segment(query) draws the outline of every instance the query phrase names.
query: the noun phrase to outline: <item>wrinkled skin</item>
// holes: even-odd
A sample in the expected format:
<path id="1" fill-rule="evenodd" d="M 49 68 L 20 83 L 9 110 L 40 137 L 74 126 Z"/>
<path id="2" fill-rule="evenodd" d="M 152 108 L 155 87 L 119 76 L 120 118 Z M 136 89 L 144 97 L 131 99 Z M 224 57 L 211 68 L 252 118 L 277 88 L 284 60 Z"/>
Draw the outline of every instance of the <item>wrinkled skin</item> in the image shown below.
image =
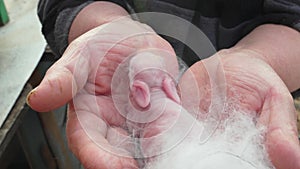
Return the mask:
<path id="1" fill-rule="evenodd" d="M 289 91 L 281 79 L 267 63 L 260 58 L 259 54 L 252 51 L 240 49 L 231 49 L 218 52 L 218 53 L 202 62 L 198 62 L 189 69 L 191 73 L 186 73 L 180 84 L 182 92 L 186 95 L 193 96 L 194 92 L 188 87 L 188 84 L 191 79 L 196 79 L 201 94 L 200 103 L 187 103 L 186 108 L 191 111 L 196 108 L 202 112 L 207 112 L 210 103 L 214 104 L 214 98 L 210 97 L 211 92 L 209 82 L 209 77 L 205 65 L 211 65 L 211 63 L 221 63 L 214 68 L 214 69 L 217 74 L 224 75 L 226 86 L 226 100 L 234 100 L 240 108 L 247 110 L 258 112 L 258 120 L 257 125 L 263 125 L 267 127 L 265 144 L 266 143 L 268 153 L 272 162 L 277 169 L 296 169 L 300 168 L 300 150 L 296 124 L 296 116 L 295 109 L 292 98 Z M 215 78 L 217 80 L 223 78 Z"/>
<path id="2" fill-rule="evenodd" d="M 219 95 L 223 92 L 225 95 L 224 101 L 229 100 L 237 104 L 236 107 L 250 112 L 257 112 L 258 116 L 257 125 L 262 125 L 267 127 L 265 142 L 271 160 L 275 167 L 280 169 L 291 168 L 300 168 L 300 150 L 296 125 L 296 114 L 292 99 L 288 89 L 272 68 L 263 61 L 257 53 L 246 50 L 224 50 L 219 52 L 210 58 L 195 64 L 188 70 L 182 78 L 179 85 L 182 98 L 196 98 L 194 99 L 182 100 L 182 104 L 187 108 L 189 112 L 194 112 L 200 121 L 204 121 L 209 109 L 221 110 L 222 106 L 208 107 L 212 104 L 218 103 L 219 96 L 217 98 L 212 94 L 213 90 L 219 90 L 215 94 Z M 150 95 L 155 98 L 151 101 L 152 106 L 160 106 L 165 102 L 167 107 L 158 119 L 145 125 L 142 136 L 146 138 L 152 137 L 164 132 L 173 125 L 173 122 L 178 120 L 178 115 L 186 113 L 180 106 L 179 101 L 167 95 L 171 95 L 164 90 L 164 84 L 160 81 L 161 86 L 156 85 L 156 93 Z M 156 151 L 162 151 L 158 148 L 162 145 L 161 139 L 153 139 L 150 141 L 146 141 L 141 145 L 146 155 L 154 155 Z M 148 78 L 150 83 L 157 82 L 158 77 L 150 77 L 145 74 L 139 75 Z M 198 84 L 197 88 L 191 88 L 191 84 L 195 80 Z M 180 121 L 188 125 L 193 119 L 186 117 L 187 121 Z M 200 89 L 200 96 L 195 90 Z M 200 133 L 200 128 L 196 128 Z M 211 82 L 212 78 L 215 83 Z M 180 131 L 175 129 L 177 133 Z M 215 67 L 210 66 L 215 65 Z"/>
<path id="3" fill-rule="evenodd" d="M 42 112 L 48 111 L 69 103 L 67 130 L 68 143 L 70 148 L 86 168 L 104 169 L 109 168 L 138 168 L 137 162 L 129 156 L 116 156 L 113 152 L 119 153 L 111 146 L 115 137 L 109 133 L 114 129 L 124 135 L 128 134 L 124 128 L 126 124 L 125 119 L 117 111 L 111 101 L 110 84 L 113 73 L 117 66 L 124 58 L 140 49 L 155 48 L 173 52 L 171 46 L 164 40 L 157 35 L 148 27 L 129 20 L 125 20 L 108 25 L 111 26 L 97 28 L 83 35 L 70 44 L 62 58 L 51 67 L 41 83 L 28 97 L 28 102 L 33 109 Z M 284 84 L 268 64 L 257 58 L 254 53 L 248 51 L 231 50 L 219 52 L 224 72 L 226 81 L 227 99 L 237 94 L 239 95 L 238 104 L 244 108 L 256 111 L 259 115 L 258 124 L 267 125 L 266 144 L 273 164 L 279 169 L 291 169 L 300 168 L 300 152 L 296 129 L 295 112 L 291 96 Z M 208 110 L 209 104 L 215 100 L 210 100 L 210 83 L 202 61 L 198 62 L 184 75 L 180 84 L 181 93 L 191 97 L 195 94 L 189 86 L 189 81 L 196 80 L 201 93 L 200 102 L 190 102 L 184 100 L 188 97 L 182 97 L 183 104 L 189 111 L 194 112 L 195 107 L 204 112 Z M 107 148 L 106 150 L 98 146 L 87 134 L 81 124 L 86 124 L 90 133 L 97 133 L 96 141 Z M 77 114 L 83 115 L 87 123 L 79 122 Z M 204 63 L 220 57 L 214 54 L 209 60 L 205 60 Z M 168 116 L 163 116 L 160 121 L 165 123 Z M 76 79 L 72 90 L 72 78 Z M 176 63 L 176 57 L 171 62 Z M 135 34 L 139 32 L 142 37 Z M 97 105 L 93 104 L 95 98 Z M 130 30 L 124 29 L 130 26 Z M 218 66 L 214 67 L 217 71 Z"/>
<path id="4" fill-rule="evenodd" d="M 116 140 L 110 132 L 116 130 L 125 135 L 127 132 L 123 129 L 125 125 L 125 120 L 117 111 L 113 105 L 111 95 L 110 85 L 112 76 L 117 66 L 128 56 L 140 50 L 151 48 L 155 48 L 174 53 L 170 45 L 155 33 L 150 27 L 128 19 L 124 19 L 101 26 L 83 35 L 71 43 L 60 60 L 55 63 L 47 72 L 41 84 L 28 95 L 28 102 L 32 108 L 40 112 L 44 112 L 49 111 L 63 105 L 68 102 L 69 103 L 67 127 L 67 135 L 69 147 L 72 151 L 79 159 L 85 168 L 100 169 L 112 168 L 116 169 L 133 168 L 138 168 L 135 160 L 128 156 L 117 156 L 118 152 L 111 145 Z M 107 148 L 106 151 L 98 146 L 87 134 L 81 124 L 88 128 L 89 134 L 96 133 L 97 137 L 95 137 L 98 143 Z M 173 65 L 177 65 L 177 61 L 174 54 L 174 58 L 169 60 Z M 84 120 L 79 121 L 78 115 L 83 115 Z M 73 78 L 76 79 L 76 83 L 72 85 Z M 88 120 L 88 124 L 83 122 Z M 97 125 L 87 125 L 89 124 L 99 124 Z M 178 69 L 175 66 L 174 70 Z"/>

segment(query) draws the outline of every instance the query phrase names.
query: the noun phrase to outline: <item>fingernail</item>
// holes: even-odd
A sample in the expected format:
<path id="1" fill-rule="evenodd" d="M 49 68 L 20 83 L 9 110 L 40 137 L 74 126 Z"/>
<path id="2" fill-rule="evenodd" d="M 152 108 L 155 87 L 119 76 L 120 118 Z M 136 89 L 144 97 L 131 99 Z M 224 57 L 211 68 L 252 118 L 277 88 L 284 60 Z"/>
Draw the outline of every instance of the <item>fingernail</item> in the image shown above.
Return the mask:
<path id="1" fill-rule="evenodd" d="M 35 94 L 35 92 L 37 88 L 38 87 L 35 88 L 29 92 L 26 98 L 26 104 L 30 106 L 31 107 L 30 103 L 29 105 L 30 99 L 30 97 Z"/>

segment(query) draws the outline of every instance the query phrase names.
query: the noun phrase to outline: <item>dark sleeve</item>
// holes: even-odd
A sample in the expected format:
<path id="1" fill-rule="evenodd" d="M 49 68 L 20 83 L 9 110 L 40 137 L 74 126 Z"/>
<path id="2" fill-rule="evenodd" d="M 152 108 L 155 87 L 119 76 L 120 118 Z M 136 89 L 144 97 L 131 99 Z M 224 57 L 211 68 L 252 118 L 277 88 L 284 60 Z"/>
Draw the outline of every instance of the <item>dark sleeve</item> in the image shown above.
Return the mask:
<path id="1" fill-rule="evenodd" d="M 220 7 L 221 12 L 220 17 L 220 24 L 216 26 L 218 31 L 215 35 L 217 36 L 212 38 L 212 43 L 214 39 L 216 43 L 215 45 L 218 50 L 231 47 L 257 27 L 264 24 L 278 24 L 288 26 L 296 30 L 300 31 L 300 0 L 255 0 L 249 1 L 239 0 L 233 0 L 231 1 L 225 1 L 228 3 L 223 3 Z M 209 32 L 211 29 L 203 31 Z M 205 29 L 208 26 L 204 26 Z"/>
<path id="2" fill-rule="evenodd" d="M 264 3 L 263 7 L 263 11 L 267 20 L 268 20 L 272 23 L 281 24 L 289 26 L 299 31 L 300 31 L 300 0 L 265 0 Z"/>
<path id="3" fill-rule="evenodd" d="M 42 32 L 48 44 L 56 56 L 61 56 L 68 45 L 68 35 L 70 27 L 73 21 L 76 16 L 80 11 L 82 9 L 86 6 L 95 0 L 40 0 L 38 6 L 38 14 L 40 21 L 42 25 Z M 122 0 L 108 0 L 118 4 L 125 8 L 125 2 Z"/>

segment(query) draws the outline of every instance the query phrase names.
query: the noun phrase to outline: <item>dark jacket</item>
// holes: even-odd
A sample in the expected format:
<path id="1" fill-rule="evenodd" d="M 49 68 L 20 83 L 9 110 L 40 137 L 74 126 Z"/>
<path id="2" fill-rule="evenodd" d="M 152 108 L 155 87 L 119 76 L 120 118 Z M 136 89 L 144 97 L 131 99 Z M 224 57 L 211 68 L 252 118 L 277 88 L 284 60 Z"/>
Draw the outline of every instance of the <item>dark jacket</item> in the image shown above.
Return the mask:
<path id="1" fill-rule="evenodd" d="M 215 0 L 133 0 L 109 0 L 122 6 L 129 11 L 141 12 L 148 11 L 161 12 L 173 14 L 188 20 L 196 24 L 207 36 L 217 50 L 230 47 L 256 27 L 262 24 L 267 23 L 283 24 L 291 27 L 300 30 L 300 0 Z M 70 26 L 74 18 L 81 9 L 93 1 L 83 0 L 40 0 L 38 7 L 38 13 L 42 26 L 42 31 L 50 47 L 57 55 L 61 55 L 64 51 L 68 44 L 67 40 Z M 180 46 L 173 45 L 175 50 L 179 50 Z M 190 64 L 195 61 L 195 58 L 190 58 Z M 176 42 L 171 42 L 171 44 L 176 44 Z"/>

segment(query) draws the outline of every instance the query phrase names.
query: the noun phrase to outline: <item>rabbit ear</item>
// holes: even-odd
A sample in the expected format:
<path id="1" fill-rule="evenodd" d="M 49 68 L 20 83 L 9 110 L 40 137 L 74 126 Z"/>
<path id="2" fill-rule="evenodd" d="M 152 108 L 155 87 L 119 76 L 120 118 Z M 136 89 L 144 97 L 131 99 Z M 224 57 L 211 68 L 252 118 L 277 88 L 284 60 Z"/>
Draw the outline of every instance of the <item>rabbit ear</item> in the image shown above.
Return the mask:
<path id="1" fill-rule="evenodd" d="M 180 103 L 180 99 L 177 92 L 176 87 L 172 79 L 167 77 L 167 79 L 166 77 L 163 81 L 163 89 L 167 96 L 174 101 L 178 103 Z"/>
<path id="2" fill-rule="evenodd" d="M 145 82 L 138 80 L 134 80 L 134 81 L 131 87 L 131 92 L 134 100 L 139 106 L 143 108 L 147 107 L 150 103 L 150 91 L 148 86 Z"/>

